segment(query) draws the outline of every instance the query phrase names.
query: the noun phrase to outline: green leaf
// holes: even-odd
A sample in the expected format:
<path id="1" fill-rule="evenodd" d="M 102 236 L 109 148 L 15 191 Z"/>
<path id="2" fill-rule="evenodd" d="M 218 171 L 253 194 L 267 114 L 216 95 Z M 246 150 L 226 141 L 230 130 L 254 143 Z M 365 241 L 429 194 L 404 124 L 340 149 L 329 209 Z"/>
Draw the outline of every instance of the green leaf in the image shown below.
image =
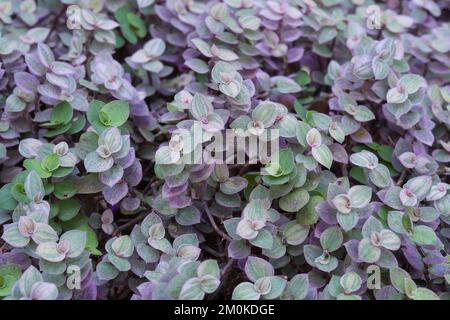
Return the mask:
<path id="1" fill-rule="evenodd" d="M 108 127 L 104 125 L 100 122 L 99 113 L 102 108 L 105 104 L 104 102 L 97 100 L 92 100 L 90 104 L 89 103 L 89 108 L 87 113 L 87 117 L 88 121 L 94 128 L 96 132 L 100 134 L 102 132 Z M 82 136 L 86 134 L 85 132 Z"/>
<path id="2" fill-rule="evenodd" d="M 17 202 L 12 195 L 12 191 L 13 185 L 12 183 L 9 183 L 0 188 L 0 209 L 6 210 L 8 211 L 12 211 L 16 208 L 17 204 Z"/>
<path id="3" fill-rule="evenodd" d="M 0 265 L 0 297 L 4 297 L 10 295 L 13 287 L 16 282 L 20 277 L 22 273 L 20 267 L 10 264 Z"/>
<path id="4" fill-rule="evenodd" d="M 351 177 L 355 180 L 360 183 L 365 183 L 365 178 L 363 168 L 359 167 L 353 167 L 350 171 L 350 177 Z"/>
<path id="5" fill-rule="evenodd" d="M 236 286 L 233 291 L 232 295 L 232 299 L 235 300 L 259 300 L 260 296 L 260 295 L 255 289 L 253 284 L 249 282 L 243 282 Z"/>
<path id="6" fill-rule="evenodd" d="M 127 12 L 127 20 L 132 29 L 139 38 L 143 38 L 145 37 L 147 33 L 146 26 L 144 22 L 140 17 L 133 13 L 129 12 L 128 14 Z"/>
<path id="7" fill-rule="evenodd" d="M 81 207 L 80 203 L 76 200 L 71 198 L 72 199 L 62 200 L 58 202 L 59 208 L 58 218 L 62 221 L 67 221 L 73 219 L 78 213 L 81 208 Z"/>
<path id="8" fill-rule="evenodd" d="M 42 160 L 41 165 L 43 169 L 48 171 L 50 172 L 54 171 L 59 168 L 60 164 L 60 160 L 58 155 L 54 153 L 50 153 Z"/>
<path id="9" fill-rule="evenodd" d="M 129 116 L 129 104 L 125 101 L 116 100 L 106 104 L 106 105 L 102 106 L 99 112 L 99 119 L 102 124 L 106 126 L 113 127 L 118 127 L 124 124 L 127 120 Z"/>
<path id="10" fill-rule="evenodd" d="M 76 186 L 75 185 L 72 180 L 68 179 L 70 180 L 65 180 L 54 185 L 54 189 L 53 193 L 57 198 L 62 200 L 70 198 L 74 196 L 77 192 Z"/>
<path id="11" fill-rule="evenodd" d="M 34 171 L 42 178 L 48 178 L 53 174 L 41 166 L 41 162 L 37 160 L 33 159 L 25 159 L 23 164 L 26 169 L 30 171 Z"/>
<path id="12" fill-rule="evenodd" d="M 309 289 L 309 279 L 308 274 L 296 274 L 290 281 L 287 289 L 290 294 L 297 300 L 302 300 L 307 296 Z"/>
<path id="13" fill-rule="evenodd" d="M 52 111 L 50 121 L 55 124 L 68 124 L 71 120 L 73 116 L 73 109 L 69 103 L 67 102 L 61 102 L 54 107 Z"/>

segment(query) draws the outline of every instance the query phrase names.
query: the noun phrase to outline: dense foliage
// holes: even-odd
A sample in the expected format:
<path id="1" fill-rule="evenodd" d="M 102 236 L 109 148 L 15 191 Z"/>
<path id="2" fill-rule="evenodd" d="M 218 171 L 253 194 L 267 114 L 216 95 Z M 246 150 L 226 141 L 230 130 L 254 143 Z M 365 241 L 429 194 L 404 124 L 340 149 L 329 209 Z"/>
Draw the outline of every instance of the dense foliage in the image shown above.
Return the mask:
<path id="1" fill-rule="evenodd" d="M 450 277 L 450 69 L 450 12 L 447 0 L 204 0 L 1 0 L 0 9 L 0 299 L 14 299 L 449 299 Z M 266 163 L 225 164 L 212 162 L 190 163 L 185 159 L 227 128 L 249 138 L 277 128 L 281 150 Z M 200 141 L 191 138 L 200 129 Z"/>

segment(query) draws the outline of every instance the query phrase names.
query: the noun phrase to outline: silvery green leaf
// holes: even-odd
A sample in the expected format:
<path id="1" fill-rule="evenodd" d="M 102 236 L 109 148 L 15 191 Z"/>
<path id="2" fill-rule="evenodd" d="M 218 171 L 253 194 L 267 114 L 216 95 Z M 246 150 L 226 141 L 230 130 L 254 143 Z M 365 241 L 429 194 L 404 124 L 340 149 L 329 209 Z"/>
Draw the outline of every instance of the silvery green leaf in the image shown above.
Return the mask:
<path id="1" fill-rule="evenodd" d="M 387 220 L 388 218 L 388 225 L 390 229 L 397 233 L 401 234 L 405 234 L 408 232 L 407 231 L 403 225 L 402 221 L 404 213 L 399 211 L 390 211 L 389 210 Z"/>
<path id="2" fill-rule="evenodd" d="M 398 250 L 400 248 L 401 242 L 400 238 L 394 233 L 389 230 L 385 229 L 380 232 L 381 238 L 381 246 L 382 246 L 387 249 L 394 251 Z"/>
<path id="3" fill-rule="evenodd" d="M 337 33 L 337 30 L 333 27 L 323 27 L 319 33 L 318 42 L 318 43 L 323 44 L 328 42 L 332 40 L 336 37 Z"/>
<path id="4" fill-rule="evenodd" d="M 218 48 L 217 55 L 218 58 L 224 61 L 234 61 L 239 59 L 239 56 L 231 50 L 224 48 Z"/>
<path id="5" fill-rule="evenodd" d="M 88 154 L 84 160 L 84 165 L 85 167 L 87 172 L 91 172 L 96 173 L 103 172 L 108 170 L 112 167 L 114 163 L 114 159 L 111 157 L 104 158 L 99 156 L 96 152 L 92 152 Z"/>
<path id="6" fill-rule="evenodd" d="M 329 273 L 334 270 L 338 267 L 338 260 L 335 256 L 331 256 L 323 257 L 325 256 L 321 256 L 315 259 L 315 266 L 320 270 L 324 272 Z"/>
<path id="7" fill-rule="evenodd" d="M 65 254 L 58 251 L 58 244 L 54 242 L 47 242 L 39 244 L 36 250 L 36 254 L 37 254 L 44 259 L 51 262 L 59 262 L 64 260 L 66 255 Z"/>
<path id="8" fill-rule="evenodd" d="M 296 93 L 302 91 L 302 88 L 293 80 L 289 78 L 282 76 L 276 76 L 278 77 L 274 77 L 271 79 L 271 83 L 279 93 L 285 94 L 292 93 Z"/>
<path id="9" fill-rule="evenodd" d="M 329 128 L 329 132 L 330 136 L 338 142 L 342 144 L 344 142 L 345 138 L 345 134 L 340 125 L 334 122 L 332 122 Z"/>
<path id="10" fill-rule="evenodd" d="M 413 178 L 409 180 L 408 181 L 405 186 L 410 190 L 412 191 L 419 201 L 423 200 L 426 196 L 430 190 L 432 185 L 432 178 L 429 176 L 419 176 Z"/>
<path id="11" fill-rule="evenodd" d="M 153 263 L 158 261 L 159 257 L 159 252 L 145 243 L 140 243 L 136 245 L 136 250 L 139 256 L 140 257 L 147 263 Z"/>
<path id="12" fill-rule="evenodd" d="M 358 255 L 361 260 L 368 263 L 373 263 L 377 261 L 380 257 L 381 253 L 381 249 L 379 247 L 375 247 L 368 238 L 363 238 L 360 242 L 358 246 Z"/>
<path id="13" fill-rule="evenodd" d="M 204 291 L 206 293 L 212 293 L 215 291 L 216 291 L 220 284 L 220 280 L 217 278 L 210 275 L 200 276 L 200 284 L 203 292 Z"/>
<path id="14" fill-rule="evenodd" d="M 381 188 L 385 188 L 389 187 L 392 183 L 392 179 L 391 179 L 389 170 L 386 166 L 382 164 L 378 164 L 373 170 L 370 170 L 369 175 L 370 180 L 378 187 Z"/>
<path id="15" fill-rule="evenodd" d="M 307 133 L 306 137 L 306 141 L 308 145 L 312 148 L 316 148 L 318 147 L 322 144 L 322 140 L 320 132 L 315 128 L 311 128 Z"/>
<path id="16" fill-rule="evenodd" d="M 261 19 L 257 17 L 250 15 L 248 16 L 242 16 L 238 19 L 239 23 L 242 27 L 242 28 L 254 31 L 257 31 L 259 28 L 261 23 Z"/>
<path id="17" fill-rule="evenodd" d="M 424 78 L 419 75 L 415 74 L 409 74 L 402 76 L 399 81 L 399 84 L 403 86 L 406 90 L 407 94 L 413 94 L 417 92 L 421 87 L 426 87 L 426 82 Z"/>
<path id="18" fill-rule="evenodd" d="M 116 256 L 113 254 L 108 254 L 107 257 L 109 261 L 118 271 L 125 272 L 130 270 L 131 269 L 131 265 L 129 261 L 123 258 Z"/>
<path id="19" fill-rule="evenodd" d="M 143 48 L 146 53 L 150 56 L 153 57 L 158 57 L 162 55 L 164 53 L 166 46 L 163 40 L 159 38 L 153 38 L 145 44 Z"/>
<path id="20" fill-rule="evenodd" d="M 20 141 L 18 149 L 20 154 L 24 157 L 27 158 L 33 158 L 37 156 L 40 148 L 43 144 L 41 141 L 33 138 L 28 138 Z"/>
<path id="21" fill-rule="evenodd" d="M 201 252 L 201 251 L 197 246 L 186 244 L 179 246 L 178 250 L 177 248 L 176 251 L 176 255 L 183 258 L 194 261 L 197 260 Z"/>
<path id="22" fill-rule="evenodd" d="M 246 218 L 245 218 L 241 220 L 240 220 L 236 227 L 236 234 L 240 237 L 244 239 L 250 240 L 256 238 L 258 234 L 258 230 L 255 230 L 252 221 Z M 263 224 L 262 227 L 264 226 Z"/>
<path id="23" fill-rule="evenodd" d="M 248 282 L 244 282 L 239 284 L 234 288 L 232 295 L 232 299 L 235 300 L 259 300 L 259 299 L 261 295 L 255 289 L 253 283 Z"/>
<path id="24" fill-rule="evenodd" d="M 252 119 L 255 121 L 261 121 L 264 125 L 265 129 L 273 125 L 276 119 L 277 115 L 277 109 L 275 104 L 271 102 L 267 101 L 263 101 L 258 104 L 252 112 Z"/>
<path id="25" fill-rule="evenodd" d="M 37 282 L 35 283 L 34 283 L 31 289 L 30 298 L 33 300 L 56 300 L 56 299 L 58 295 L 58 290 L 55 284 L 46 282 Z"/>
<path id="26" fill-rule="evenodd" d="M 292 295 L 295 300 L 303 300 L 307 296 L 309 289 L 309 279 L 308 274 L 297 274 L 290 280 L 287 288 L 288 292 Z"/>
<path id="27" fill-rule="evenodd" d="M 55 58 L 52 51 L 49 46 L 43 43 L 38 43 L 37 47 L 37 51 L 39 59 L 39 60 L 46 68 L 50 68 L 50 67 L 53 61 L 54 63 Z"/>
<path id="28" fill-rule="evenodd" d="M 434 221 L 439 218 L 440 214 L 439 211 L 432 207 L 422 207 L 418 210 L 420 210 L 419 214 L 420 216 L 420 220 L 424 222 L 430 222 Z"/>
<path id="29" fill-rule="evenodd" d="M 297 212 L 307 204 L 309 200 L 309 193 L 305 190 L 300 188 L 291 192 L 287 195 L 282 197 L 279 201 L 279 205 L 281 209 L 287 212 Z"/>
<path id="30" fill-rule="evenodd" d="M 273 244 L 273 237 L 271 233 L 267 230 L 265 229 L 261 229 L 260 231 L 259 229 L 257 236 L 254 238 L 249 240 L 250 244 L 257 247 L 270 250 L 272 248 Z"/>
<path id="31" fill-rule="evenodd" d="M 98 176 L 100 181 L 104 184 L 110 187 L 111 187 L 118 183 L 123 177 L 124 170 L 123 169 L 120 165 L 113 165 L 109 170 L 102 172 Z"/>
<path id="32" fill-rule="evenodd" d="M 199 278 L 192 278 L 188 280 L 187 280 L 183 285 L 180 292 L 179 299 L 186 300 L 200 300 L 204 298 L 205 293 L 202 289 L 201 282 Z"/>
<path id="33" fill-rule="evenodd" d="M 402 103 L 406 101 L 408 97 L 408 92 L 407 94 L 406 89 L 404 89 L 397 87 L 393 87 L 395 88 L 391 88 L 387 93 L 387 95 L 386 99 L 388 103 Z"/>
<path id="34" fill-rule="evenodd" d="M 408 272 L 400 268 L 396 267 L 395 268 L 391 268 L 389 271 L 389 275 L 391 283 L 399 292 L 404 293 L 405 293 L 405 283 L 407 279 L 411 279 L 411 277 Z"/>
<path id="35" fill-rule="evenodd" d="M 275 299 L 279 297 L 283 292 L 286 286 L 287 282 L 287 280 L 283 278 L 276 276 L 272 276 L 267 278 L 271 279 L 270 280 L 271 285 L 270 287 L 270 291 L 266 294 L 262 295 L 264 299 Z"/>
<path id="36" fill-rule="evenodd" d="M 323 144 L 316 148 L 312 148 L 312 154 L 315 160 L 328 169 L 330 169 L 333 161 L 333 158 L 331 152 L 327 146 Z"/>
<path id="37" fill-rule="evenodd" d="M 337 220 L 339 225 L 341 226 L 344 231 L 348 231 L 354 228 L 357 224 L 359 220 L 359 218 L 358 213 L 354 210 L 353 210 L 346 214 L 338 212 L 336 215 Z"/>
<path id="38" fill-rule="evenodd" d="M 49 225 L 45 223 L 36 223 L 36 228 L 32 236 L 33 241 L 37 243 L 38 244 L 46 242 L 55 242 L 58 240 L 58 236 L 55 230 Z"/>
<path id="39" fill-rule="evenodd" d="M 363 237 L 369 238 L 374 232 L 381 232 L 384 228 L 383 229 L 383 224 L 376 218 L 373 216 L 372 216 L 368 218 L 364 224 L 362 229 L 362 233 Z"/>
<path id="40" fill-rule="evenodd" d="M 425 288 L 418 288 L 414 291 L 413 296 L 413 300 L 441 300 L 437 294 L 429 289 Z"/>
<path id="41" fill-rule="evenodd" d="M 418 200 L 414 193 L 410 190 L 406 188 L 405 188 L 401 190 L 399 194 L 400 200 L 403 206 L 408 207 L 412 207 L 416 205 L 418 201 Z"/>
<path id="42" fill-rule="evenodd" d="M 434 204 L 436 209 L 439 211 L 442 216 L 447 217 L 450 215 L 450 195 L 447 195 L 441 199 L 437 200 Z"/>
<path id="43" fill-rule="evenodd" d="M 292 138 L 296 136 L 297 124 L 298 121 L 296 117 L 292 114 L 286 114 L 281 121 L 278 122 L 279 135 L 282 137 L 287 138 Z"/>
<path id="44" fill-rule="evenodd" d="M 71 230 L 66 232 L 60 237 L 60 241 L 62 241 L 66 240 L 69 242 L 70 248 L 69 252 L 67 253 L 67 257 L 72 258 L 78 257 L 84 250 L 86 245 L 87 239 L 87 237 L 86 232 L 78 230 Z"/>
<path id="45" fill-rule="evenodd" d="M 313 245 L 307 245 L 309 244 L 305 245 L 303 250 L 304 252 L 304 256 L 306 261 L 310 266 L 315 267 L 315 259 L 316 259 L 321 256 L 321 255 L 323 251 L 319 246 Z"/>
<path id="46" fill-rule="evenodd" d="M 365 106 L 361 105 L 358 105 L 356 109 L 356 113 L 354 115 L 355 120 L 359 121 L 360 122 L 366 122 L 375 119 L 375 116 L 371 110 Z"/>
<path id="47" fill-rule="evenodd" d="M 228 246 L 228 256 L 233 259 L 242 259 L 246 258 L 250 255 L 251 249 L 251 247 L 247 244 L 245 240 L 232 240 Z"/>
<path id="48" fill-rule="evenodd" d="M 149 244 L 154 248 L 163 252 L 167 254 L 171 254 L 173 251 L 172 245 L 170 243 L 167 239 L 163 238 L 164 239 L 149 239 Z"/>
<path id="49" fill-rule="evenodd" d="M 57 275 L 63 275 L 67 268 L 67 266 L 66 262 L 62 261 L 63 262 L 50 262 L 43 259 L 42 258 L 39 262 L 39 266 L 40 270 L 46 274 Z"/>
<path id="50" fill-rule="evenodd" d="M 249 256 L 245 264 L 245 272 L 247 276 L 250 280 L 254 282 L 260 278 L 268 276 L 273 276 L 274 274 L 274 270 L 272 265 L 264 259 L 253 256 Z"/>
<path id="51" fill-rule="evenodd" d="M 340 279 L 340 283 L 344 290 L 348 293 L 354 292 L 360 289 L 361 288 L 362 280 L 360 276 L 356 273 L 356 272 L 352 271 L 344 274 Z"/>
<path id="52" fill-rule="evenodd" d="M 101 262 L 97 264 L 96 271 L 96 273 L 100 280 L 107 281 L 111 280 L 117 277 L 119 273 L 119 271 L 110 263 L 106 261 L 101 261 Z"/>
<path id="53" fill-rule="evenodd" d="M 355 153 L 350 156 L 350 160 L 352 164 L 356 165 L 356 166 L 365 168 L 372 169 L 376 168 L 378 165 L 378 158 L 372 153 L 368 151 L 364 150 L 363 151 L 356 153 Z"/>
<path id="54" fill-rule="evenodd" d="M 283 257 L 286 253 L 287 249 L 286 245 L 282 242 L 282 240 L 280 236 L 274 235 L 273 238 L 273 244 L 271 249 L 263 249 L 262 252 L 266 257 L 273 259 L 279 259 Z"/>
<path id="55" fill-rule="evenodd" d="M 199 93 L 196 93 L 192 101 L 190 110 L 192 114 L 195 119 L 200 120 L 208 115 L 213 112 L 213 107 L 211 103 L 206 96 L 203 95 Z"/>
<path id="56" fill-rule="evenodd" d="M 194 59 L 189 59 L 185 61 L 185 65 L 189 67 L 189 68 L 197 73 L 202 74 L 208 73 L 209 72 L 209 68 L 206 62 L 200 59 L 198 59 L 192 58 Z"/>
<path id="57" fill-rule="evenodd" d="M 437 244 L 438 239 L 434 231 L 429 227 L 424 225 L 414 226 L 413 228 L 411 236 L 411 240 L 420 245 L 428 245 L 432 246 Z"/>
<path id="58" fill-rule="evenodd" d="M 44 186 L 41 179 L 37 173 L 33 170 L 28 174 L 25 180 L 24 186 L 26 195 L 30 200 L 34 200 L 37 199 L 41 200 L 45 194 Z"/>
<path id="59" fill-rule="evenodd" d="M 380 80 L 384 79 L 388 76 L 390 69 L 389 65 L 384 61 L 376 57 L 375 57 L 372 62 L 372 68 L 375 79 Z"/>
<path id="60" fill-rule="evenodd" d="M 320 242 L 321 244 L 323 249 L 329 251 L 327 252 L 331 252 L 335 251 L 341 247 L 343 240 L 343 236 L 342 232 L 339 227 L 335 226 L 327 228 L 325 231 L 324 230 L 320 236 Z"/>
<path id="61" fill-rule="evenodd" d="M 111 153 L 115 153 L 119 151 L 121 149 L 122 145 L 122 138 L 120 132 L 120 130 L 114 127 L 115 128 L 109 128 L 102 132 L 100 136 L 99 137 L 98 144 L 107 146 L 109 150 Z"/>
<path id="62" fill-rule="evenodd" d="M 190 206 L 183 208 L 179 209 L 177 215 L 176 214 L 175 219 L 179 225 L 187 226 L 194 225 L 200 223 L 202 213 L 194 206 Z"/>
<path id="63" fill-rule="evenodd" d="M 9 96 L 6 101 L 6 110 L 11 113 L 20 112 L 24 111 L 26 107 L 26 103 L 17 96 L 18 95 L 13 94 Z"/>
<path id="64" fill-rule="evenodd" d="M 5 225 L 4 227 L 4 231 L 2 235 L 2 239 L 7 243 L 14 247 L 15 247 L 19 248 L 24 247 L 30 242 L 30 238 L 28 237 L 23 236 L 20 232 L 18 227 L 18 223 L 11 223 L 13 224 Z"/>
<path id="65" fill-rule="evenodd" d="M 372 191 L 370 187 L 360 185 L 358 186 L 351 187 L 348 193 L 351 201 L 352 207 L 357 208 L 363 208 L 369 203 L 371 199 Z"/>
<path id="66" fill-rule="evenodd" d="M 112 248 L 115 254 L 120 257 L 125 257 L 125 258 L 129 257 L 133 254 L 134 248 L 133 242 L 132 241 L 130 237 L 126 235 L 119 237 L 112 242 Z"/>
<path id="67" fill-rule="evenodd" d="M 245 218 L 252 220 L 256 220 L 260 221 L 265 222 L 267 217 L 266 215 L 267 209 L 266 204 L 267 206 L 267 202 L 262 199 L 253 199 L 246 205 L 242 213 L 242 217 Z"/>
<path id="68" fill-rule="evenodd" d="M 206 260 L 201 263 L 200 264 L 197 269 L 197 274 L 199 277 L 207 275 L 211 276 L 217 279 L 221 278 L 220 277 L 220 270 L 218 264 L 216 260 L 209 259 L 207 260 Z"/>
<path id="69" fill-rule="evenodd" d="M 208 43 L 205 41 L 199 38 L 194 38 L 196 39 L 192 39 L 191 41 L 198 50 L 205 56 L 209 58 L 212 58 L 211 49 Z"/>
<path id="70" fill-rule="evenodd" d="M 158 60 L 154 60 L 146 63 L 142 65 L 142 69 L 143 68 L 148 71 L 153 73 L 157 73 L 161 72 L 164 68 L 164 66 L 162 62 Z"/>
<path id="71" fill-rule="evenodd" d="M 287 243 L 291 245 L 299 245 L 305 241 L 308 236 L 309 232 L 309 226 L 304 226 L 300 224 L 295 221 L 291 221 L 284 225 L 283 228 L 283 235 Z"/>
<path id="72" fill-rule="evenodd" d="M 271 277 L 262 277 L 257 280 L 254 285 L 255 290 L 262 295 L 268 294 L 270 292 L 271 288 Z"/>
<path id="73" fill-rule="evenodd" d="M 43 280 L 41 273 L 33 266 L 32 265 L 28 267 L 28 268 L 22 275 L 19 281 L 18 282 L 20 292 L 23 296 L 28 297 L 31 295 L 32 288 L 35 283 L 42 282 Z"/>
<path id="74" fill-rule="evenodd" d="M 157 151 L 155 157 L 155 162 L 158 164 L 164 165 L 169 164 L 173 164 L 177 162 L 180 158 L 181 157 L 180 152 L 174 150 L 168 146 L 161 146 Z"/>

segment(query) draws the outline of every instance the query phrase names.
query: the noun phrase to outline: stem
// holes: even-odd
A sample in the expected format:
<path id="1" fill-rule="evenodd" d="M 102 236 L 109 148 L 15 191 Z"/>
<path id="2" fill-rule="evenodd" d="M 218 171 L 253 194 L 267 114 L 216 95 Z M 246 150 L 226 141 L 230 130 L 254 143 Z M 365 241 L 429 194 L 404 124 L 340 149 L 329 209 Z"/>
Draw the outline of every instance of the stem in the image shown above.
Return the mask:
<path id="1" fill-rule="evenodd" d="M 222 231 L 220 229 L 217 225 L 205 201 L 203 204 L 206 214 L 211 225 L 217 234 L 218 234 L 223 238 L 229 241 L 232 241 L 232 238 L 230 237 Z"/>
<path id="2" fill-rule="evenodd" d="M 124 224 L 120 226 L 114 231 L 112 235 L 113 237 L 120 233 L 122 231 L 134 226 L 136 224 L 142 221 L 147 215 L 147 213 L 143 212 L 136 217 Z"/>

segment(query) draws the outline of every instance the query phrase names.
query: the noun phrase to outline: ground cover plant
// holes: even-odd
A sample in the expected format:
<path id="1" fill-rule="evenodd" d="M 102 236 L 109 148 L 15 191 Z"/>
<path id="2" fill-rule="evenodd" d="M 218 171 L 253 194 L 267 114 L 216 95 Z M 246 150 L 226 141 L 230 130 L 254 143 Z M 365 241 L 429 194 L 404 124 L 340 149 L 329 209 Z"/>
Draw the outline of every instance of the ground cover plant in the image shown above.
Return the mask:
<path id="1" fill-rule="evenodd" d="M 1 0 L 0 11 L 0 299 L 52 300 L 57 299 L 198 299 L 417 300 L 450 298 L 450 68 L 450 12 L 447 0 L 266 0 Z M 215 134 L 228 130 L 250 138 L 277 131 L 279 149 L 264 162 L 189 162 L 190 155 L 207 147 Z M 200 131 L 200 141 L 192 138 Z"/>

